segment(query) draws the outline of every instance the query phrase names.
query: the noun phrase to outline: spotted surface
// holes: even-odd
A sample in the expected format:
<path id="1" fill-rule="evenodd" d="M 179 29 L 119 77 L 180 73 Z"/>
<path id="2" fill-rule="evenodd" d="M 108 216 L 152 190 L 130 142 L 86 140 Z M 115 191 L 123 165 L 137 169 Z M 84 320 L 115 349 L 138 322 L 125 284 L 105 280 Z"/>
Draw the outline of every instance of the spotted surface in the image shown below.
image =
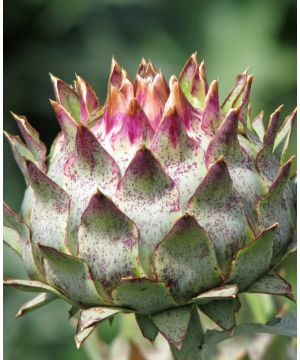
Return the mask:
<path id="1" fill-rule="evenodd" d="M 16 159 L 29 185 L 22 207 L 20 219 L 29 227 L 32 237 L 23 244 L 22 253 L 29 275 L 35 276 L 30 264 L 37 264 L 38 278 L 45 280 L 38 242 L 55 249 L 65 258 L 84 257 L 99 278 L 96 284 L 102 297 L 109 301 L 109 292 L 113 289 L 113 301 L 146 315 L 176 306 L 171 290 L 178 301 L 186 301 L 198 291 L 203 291 L 201 282 L 205 280 L 207 290 L 190 300 L 202 305 L 216 299 L 234 298 L 239 290 L 236 286 L 210 289 L 220 283 L 209 282 L 218 277 L 214 266 L 210 271 L 211 261 L 221 268 L 224 282 L 229 271 L 243 265 L 251 275 L 269 270 L 268 239 L 259 251 L 259 233 L 278 221 L 274 236 L 272 267 L 277 266 L 286 252 L 293 248 L 295 208 L 294 186 L 280 166 L 288 143 L 295 110 L 286 120 L 278 132 L 280 107 L 272 114 L 268 127 L 264 130 L 262 115 L 251 121 L 250 91 L 253 77 L 245 72 L 238 76 L 232 90 L 219 109 L 218 83 L 214 80 L 208 88 L 203 61 L 199 64 L 196 54 L 192 54 L 178 78 L 172 76 L 168 85 L 162 74 L 149 62 L 142 60 L 135 80 L 131 81 L 123 68 L 113 59 L 109 80 L 107 100 L 102 109 L 93 88 L 77 75 L 73 87 L 52 76 L 57 101 L 51 101 L 62 131 L 57 137 L 47 159 L 47 170 L 44 163 L 45 149 L 36 131 L 29 125 L 24 117 L 15 116 L 26 145 L 18 137 L 8 136 Z M 107 200 L 105 207 L 98 207 L 100 220 L 92 220 L 88 226 L 83 222 L 84 242 L 79 242 L 78 231 L 84 213 L 98 188 Z M 78 305 L 79 298 L 84 295 L 87 275 L 75 278 L 69 272 L 65 278 L 62 270 L 52 264 L 53 275 L 57 282 L 78 281 L 79 289 L 72 289 L 68 296 L 74 296 Z M 11 223 L 5 229 L 6 240 L 14 247 L 19 247 L 20 237 Z M 196 218 L 189 231 L 177 224 L 186 212 Z M 253 273 L 250 267 L 250 246 L 261 263 Z M 250 282 L 248 275 L 242 279 L 243 269 L 234 274 L 242 289 Z M 95 327 L 91 327 L 76 336 L 79 345 Z M 212 241 L 217 260 L 212 261 L 213 253 L 205 236 L 204 230 Z M 82 260 L 77 259 L 77 269 L 88 268 Z M 154 257 L 156 249 L 163 256 L 158 263 Z M 94 302 L 88 294 L 90 304 Z"/>
<path id="2" fill-rule="evenodd" d="M 180 201 L 182 210 L 185 209 L 188 201 L 195 191 L 197 187 L 207 171 L 203 160 L 204 158 L 204 151 L 195 140 L 189 137 L 185 129 L 183 119 L 179 117 L 179 115 L 174 108 L 170 108 L 165 114 L 153 140 L 151 147 L 151 149 L 158 160 L 164 169 L 175 182 L 180 192 Z"/>
<path id="3" fill-rule="evenodd" d="M 270 294 L 283 295 L 292 296 L 292 292 L 291 285 L 284 279 L 277 274 L 275 273 L 269 273 L 262 277 L 256 281 L 248 288 L 247 287 L 247 292 L 254 293 L 265 293 Z"/>
<path id="4" fill-rule="evenodd" d="M 18 126 L 21 133 L 25 141 L 28 148 L 34 156 L 35 160 L 40 168 L 44 171 L 46 170 L 46 163 L 45 165 L 46 158 L 46 154 L 47 150 L 45 145 L 40 139 L 39 134 L 27 121 L 26 117 L 13 114 Z"/>
<path id="5" fill-rule="evenodd" d="M 169 291 L 163 283 L 155 281 L 150 280 L 145 278 L 141 278 L 137 279 L 133 278 L 134 279 L 124 279 L 121 285 L 116 288 L 112 293 L 115 303 L 132 309 L 139 313 L 144 314 L 149 314 L 156 313 L 163 310 L 174 307 L 176 304 Z"/>
<path id="6" fill-rule="evenodd" d="M 64 252 L 67 252 L 66 241 L 66 227 L 68 219 L 70 201 L 68 195 L 31 162 L 27 161 L 27 168 L 30 184 L 34 191 L 35 197 L 35 202 L 31 212 L 31 217 L 30 219 L 32 231 L 31 237 L 33 246 L 33 251 L 37 253 L 37 245 L 40 244 L 53 247 Z"/>
<path id="7" fill-rule="evenodd" d="M 81 307 L 105 304 L 105 292 L 98 286 L 97 288 L 100 292 L 97 291 L 89 270 L 85 262 L 72 256 L 60 252 L 50 247 L 40 245 L 40 249 L 43 257 L 44 257 L 44 265 L 46 274 L 47 282 L 57 289 L 70 299 L 74 303 Z"/>
<path id="8" fill-rule="evenodd" d="M 205 314 L 223 329 L 228 330 L 232 329 L 236 324 L 235 318 L 236 306 L 234 299 L 230 299 L 226 300 L 219 300 L 211 301 L 210 303 L 202 305 L 198 308 Z"/>
<path id="9" fill-rule="evenodd" d="M 189 209 L 195 216 L 200 226 L 204 228 L 211 239 L 213 243 L 217 258 L 222 271 L 226 274 L 229 268 L 232 258 L 237 251 L 253 240 L 254 236 L 252 231 L 248 223 L 242 203 L 239 197 L 234 190 L 225 160 L 221 159 L 211 166 L 206 176 L 197 189 L 194 196 L 189 203 Z"/>
<path id="10" fill-rule="evenodd" d="M 273 246 L 273 253 L 272 264 L 276 264 L 284 254 L 293 234 L 293 220 L 291 212 L 286 200 L 284 193 L 289 176 L 291 165 L 291 159 L 282 166 L 276 179 L 271 186 L 268 193 L 262 198 L 257 207 L 258 221 L 261 228 L 266 228 L 277 222 L 279 223 L 274 235 Z"/>
<path id="11" fill-rule="evenodd" d="M 254 222 L 255 216 L 254 210 L 259 198 L 267 192 L 267 188 L 262 178 L 257 171 L 254 161 L 244 152 L 241 149 L 238 137 L 239 111 L 238 109 L 231 109 L 209 145 L 205 156 L 207 166 L 213 162 L 218 160 L 221 156 L 225 159 L 235 190 L 240 194 L 248 214 Z"/>
<path id="12" fill-rule="evenodd" d="M 117 309 L 101 307 L 94 307 L 86 310 L 82 310 L 80 314 L 78 325 L 78 330 L 81 332 L 90 327 L 101 322 L 110 318 L 121 311 L 121 310 Z"/>
<path id="13" fill-rule="evenodd" d="M 192 306 L 186 306 L 188 307 L 183 307 L 167 310 L 157 314 L 151 316 L 152 321 L 162 334 L 167 340 L 178 348 L 180 348 L 184 339 L 186 335 L 188 326 L 193 308 Z"/>
<path id="14" fill-rule="evenodd" d="M 106 290 L 109 293 L 120 284 L 122 277 L 137 276 L 141 276 L 142 272 L 140 268 L 138 253 L 139 232 L 134 223 L 125 215 L 107 198 L 102 194 L 98 192 L 92 198 L 82 217 L 82 221 L 79 232 L 78 249 L 78 256 L 84 259 L 90 267 L 96 281 L 100 283 Z"/>
<path id="15" fill-rule="evenodd" d="M 164 172 L 161 166 L 148 149 L 143 148 L 138 150 L 134 158 L 128 167 L 119 187 L 117 194 L 117 202 L 120 208 L 127 216 L 133 220 L 139 229 L 140 233 L 139 253 L 142 266 L 145 272 L 151 274 L 152 256 L 156 245 L 161 241 L 171 228 L 179 214 L 179 196 L 178 191 L 173 182 Z"/>
<path id="16" fill-rule="evenodd" d="M 277 225 L 274 225 L 269 228 L 262 231 L 254 241 L 244 248 L 238 251 L 235 258 L 232 263 L 228 282 L 237 284 L 240 290 L 244 290 L 256 280 L 267 272 L 270 266 L 273 252 L 273 240 Z"/>
<path id="17" fill-rule="evenodd" d="M 161 243 L 157 246 L 155 261 L 155 267 L 158 278 L 167 284 L 177 302 L 185 302 L 191 298 L 206 290 L 216 286 L 222 281 L 216 258 L 212 243 L 205 231 L 201 228 L 193 217 L 185 216 L 177 221 L 171 231 Z"/>

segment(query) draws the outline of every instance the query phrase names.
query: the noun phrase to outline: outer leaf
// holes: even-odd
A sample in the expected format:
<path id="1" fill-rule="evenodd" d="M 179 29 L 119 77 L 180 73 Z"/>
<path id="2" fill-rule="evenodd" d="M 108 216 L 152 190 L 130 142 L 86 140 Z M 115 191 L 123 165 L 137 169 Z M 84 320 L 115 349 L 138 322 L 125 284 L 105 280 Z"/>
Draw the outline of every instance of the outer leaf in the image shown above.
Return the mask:
<path id="1" fill-rule="evenodd" d="M 92 326 L 88 328 L 87 328 L 81 332 L 76 333 L 75 337 L 75 341 L 77 349 L 79 349 L 83 343 L 91 334 L 96 328 L 98 326 Z"/>
<path id="2" fill-rule="evenodd" d="M 41 252 L 44 257 L 44 264 L 47 280 L 51 284 L 58 289 L 64 294 L 74 303 L 80 306 L 94 306 L 106 303 L 104 290 L 98 287 L 99 293 L 97 291 L 95 285 L 85 262 L 81 260 L 66 254 L 64 254 L 52 248 L 40 245 Z"/>
<path id="3" fill-rule="evenodd" d="M 76 76 L 77 83 L 79 95 L 80 95 L 80 119 L 82 123 L 86 123 L 89 121 L 93 121 L 97 114 L 100 110 L 100 104 L 98 98 L 96 94 L 89 83 L 78 76 Z"/>
<path id="4" fill-rule="evenodd" d="M 55 93 L 57 101 L 66 109 L 77 122 L 80 122 L 80 99 L 78 95 L 71 87 L 61 80 L 51 74 L 50 75 L 51 79 L 53 83 Z"/>
<path id="5" fill-rule="evenodd" d="M 165 170 L 175 182 L 179 189 L 181 206 L 184 210 L 188 201 L 194 192 L 207 171 L 203 160 L 204 158 L 204 152 L 197 142 L 189 137 L 185 128 L 183 120 L 179 115 L 174 107 L 165 108 L 165 113 L 153 140 L 151 148 Z"/>
<path id="6" fill-rule="evenodd" d="M 228 112 L 226 117 L 208 146 L 205 158 L 207 166 L 216 161 L 222 156 L 226 162 L 233 184 L 233 186 L 240 194 L 247 212 L 251 217 L 254 223 L 256 214 L 255 214 L 253 209 L 257 203 L 257 199 L 266 193 L 267 189 L 253 162 L 242 150 L 240 143 L 241 142 L 238 137 L 238 129 L 240 109 L 233 109 Z"/>
<path id="7" fill-rule="evenodd" d="M 220 332 L 216 330 L 206 332 L 203 345 L 203 350 L 213 347 L 218 343 L 226 340 L 235 336 L 248 335 L 259 333 L 266 333 L 277 334 L 283 336 L 296 336 L 297 332 L 296 314 L 291 312 L 281 317 L 276 317 L 271 320 L 265 324 L 248 324 L 240 325 L 230 330 Z"/>
<path id="8" fill-rule="evenodd" d="M 178 215 L 179 201 L 178 192 L 172 181 L 164 172 L 157 161 L 148 149 L 143 148 L 138 150 L 134 158 L 127 169 L 119 187 L 117 194 L 118 204 L 122 210 L 133 220 L 139 229 L 141 238 L 139 246 L 139 251 L 141 263 L 144 270 L 147 274 L 152 272 L 151 266 L 152 256 L 156 246 L 168 232 Z"/>
<path id="9" fill-rule="evenodd" d="M 166 339 L 170 343 L 174 345 L 179 349 L 180 349 L 185 338 L 187 333 L 188 326 L 193 308 L 192 306 L 187 306 L 189 307 L 184 307 L 167 310 L 151 316 L 152 321 Z"/>
<path id="10" fill-rule="evenodd" d="M 211 166 L 206 176 L 197 189 L 189 204 L 189 209 L 195 216 L 198 222 L 207 232 L 213 243 L 219 264 L 223 272 L 227 272 L 232 258 L 235 252 L 247 244 L 253 239 L 253 235 L 244 212 L 243 206 L 238 196 L 233 189 L 232 182 L 226 164 L 223 159 L 219 159 L 215 164 Z"/>
<path id="11" fill-rule="evenodd" d="M 213 135 L 217 129 L 220 123 L 220 111 L 219 102 L 218 87 L 218 83 L 215 79 L 211 84 L 209 88 L 208 92 L 206 96 L 204 106 L 202 118 L 202 129 L 207 133 L 211 135 Z"/>
<path id="12" fill-rule="evenodd" d="M 37 251 L 37 244 L 50 245 L 59 250 L 66 251 L 65 239 L 65 235 L 69 209 L 69 197 L 63 190 L 40 170 L 36 166 L 33 162 L 27 161 L 27 167 L 30 183 L 34 191 L 35 197 L 35 203 L 32 209 L 31 214 L 32 241 L 34 248 L 34 252 Z"/>
<path id="13" fill-rule="evenodd" d="M 273 240 L 277 224 L 274 225 L 262 231 L 253 242 L 238 251 L 232 263 L 231 270 L 229 276 L 229 281 L 238 285 L 241 291 L 245 289 L 257 279 L 269 270 L 272 257 Z"/>
<path id="14" fill-rule="evenodd" d="M 151 125 L 154 130 L 158 130 L 157 129 L 161 120 L 165 105 L 166 102 L 169 95 L 169 89 L 164 78 L 161 73 L 157 73 L 154 78 L 152 82 L 149 83 L 149 78 L 141 79 L 138 75 L 136 81 L 136 96 Z M 145 88 L 140 95 L 139 93 L 139 86 L 142 81 L 146 84 Z"/>
<path id="15" fill-rule="evenodd" d="M 100 323 L 101 322 L 105 320 L 107 320 L 118 313 L 119 313 L 123 310 L 118 309 L 101 307 L 95 307 L 85 310 L 81 310 L 80 315 L 77 327 L 77 332 L 81 332 L 90 327 Z"/>
<path id="16" fill-rule="evenodd" d="M 200 310 L 215 322 L 219 326 L 224 329 L 232 329 L 236 324 L 235 319 L 236 307 L 235 300 L 228 299 L 230 300 L 218 300 L 212 301 L 206 304 L 199 306 Z"/>
<path id="17" fill-rule="evenodd" d="M 286 296 L 291 299 L 293 299 L 292 290 L 291 286 L 287 281 L 277 274 L 275 273 L 269 273 L 264 276 L 253 283 L 251 285 L 248 289 L 247 287 L 247 292 L 254 293 L 262 293 L 267 294 L 282 295 Z"/>
<path id="18" fill-rule="evenodd" d="M 184 67 L 179 77 L 179 83 L 183 92 L 187 98 L 194 107 L 203 108 L 205 97 L 208 90 L 208 85 L 206 79 L 205 73 L 204 62 L 199 65 L 197 55 L 198 54 L 194 53 L 187 62 Z"/>
<path id="19" fill-rule="evenodd" d="M 253 119 L 252 126 L 262 143 L 265 133 L 265 129 L 263 119 L 264 113 L 262 110 L 254 120 Z"/>
<path id="20" fill-rule="evenodd" d="M 35 162 L 36 160 L 31 152 L 28 148 L 21 140 L 19 136 L 15 136 L 11 135 L 6 132 L 4 132 L 5 135 L 9 142 L 15 159 L 25 179 L 27 186 L 28 184 L 28 177 L 26 165 L 26 159 Z"/>
<path id="21" fill-rule="evenodd" d="M 15 287 L 20 290 L 28 292 L 41 292 L 54 293 L 52 294 L 59 296 L 57 297 L 62 297 L 64 296 L 60 293 L 54 288 L 40 281 L 26 280 L 10 279 L 8 278 L 3 281 L 4 286 L 10 286 Z"/>
<path id="22" fill-rule="evenodd" d="M 78 229 L 80 225 L 81 217 L 88 205 L 91 198 L 98 189 L 105 194 L 112 196 L 115 192 L 119 179 L 119 169 L 113 158 L 106 152 L 89 129 L 80 125 L 77 130 L 75 141 L 75 150 L 65 163 L 64 167 L 65 183 L 65 188 L 69 195 L 71 200 L 70 209 L 70 214 L 68 220 L 68 245 L 73 254 L 77 253 L 78 233 Z"/>
<path id="23" fill-rule="evenodd" d="M 225 99 L 221 107 L 222 113 L 226 115 L 228 111 L 236 105 L 238 99 L 246 84 L 247 78 L 247 70 L 237 76 L 234 84 L 233 87 L 228 95 Z"/>
<path id="24" fill-rule="evenodd" d="M 273 152 L 277 157 L 280 160 L 281 164 L 284 160 L 284 157 L 289 144 L 290 137 L 293 123 L 296 117 L 297 109 L 295 109 L 291 114 L 287 116 L 282 126 L 278 132 L 275 139 L 274 144 Z"/>
<path id="25" fill-rule="evenodd" d="M 250 97 L 251 85 L 252 87 L 253 76 L 251 75 L 246 77 L 248 78 L 247 79 L 246 84 L 241 94 L 241 101 L 239 115 L 239 120 L 240 120 L 242 124 L 246 125 L 247 116 L 249 101 Z M 236 106 L 236 103 L 233 105 Z"/>
<path id="26" fill-rule="evenodd" d="M 78 252 L 79 256 L 85 260 L 90 267 L 97 282 L 106 289 L 109 294 L 113 288 L 120 284 L 122 277 L 139 276 L 143 273 L 140 268 L 138 252 L 139 233 L 137 228 L 134 223 L 113 204 L 109 199 L 98 191 L 92 198 L 82 217 L 82 223 L 79 232 Z"/>
<path id="27" fill-rule="evenodd" d="M 46 154 L 47 150 L 45 145 L 40 139 L 38 132 L 28 123 L 27 119 L 23 116 L 19 116 L 13 113 L 12 113 L 17 123 L 21 133 L 24 139 L 28 148 L 33 155 L 40 168 L 44 171 L 46 170 L 46 163 L 45 165 L 46 158 Z"/>
<path id="28" fill-rule="evenodd" d="M 226 285 L 209 290 L 205 292 L 204 292 L 191 300 L 191 302 L 194 302 L 200 305 L 205 304 L 209 302 L 214 300 L 235 299 L 239 291 L 239 289 L 236 285 L 232 284 L 234 285 Z"/>
<path id="29" fill-rule="evenodd" d="M 57 296 L 51 293 L 41 293 L 34 298 L 22 305 L 18 312 L 16 316 L 20 317 L 26 314 L 31 311 L 48 304 L 57 298 Z"/>
<path id="30" fill-rule="evenodd" d="M 29 238 L 29 230 L 25 224 L 21 224 L 16 213 L 10 209 L 5 202 L 3 205 L 3 210 L 4 238 L 4 242 L 20 256 L 22 257 L 22 253 L 24 238 Z M 22 234 L 23 240 L 21 237 Z"/>
<path id="31" fill-rule="evenodd" d="M 153 323 L 149 316 L 145 315 L 137 314 L 135 314 L 136 320 L 143 335 L 146 338 L 152 342 L 154 342 L 155 339 L 158 333 L 158 329 L 157 328 Z"/>
<path id="32" fill-rule="evenodd" d="M 156 271 L 159 279 L 168 284 L 174 298 L 178 301 L 185 301 L 198 294 L 206 290 L 216 286 L 222 281 L 215 254 L 211 241 L 205 231 L 199 225 L 193 217 L 186 215 L 178 220 L 172 229 L 163 241 L 158 246 L 156 251 L 155 264 Z"/>
<path id="33" fill-rule="evenodd" d="M 269 124 L 267 129 L 263 138 L 263 142 L 264 146 L 257 154 L 256 161 L 257 167 L 262 174 L 268 182 L 273 182 L 276 178 L 279 167 L 279 162 L 276 157 L 273 153 L 273 149 L 276 136 L 279 126 L 280 114 L 282 110 L 283 106 L 280 106 L 271 114 Z"/>
<path id="34" fill-rule="evenodd" d="M 188 327 L 184 341 L 180 350 L 175 347 L 174 345 L 170 344 L 171 349 L 175 360 L 187 360 L 185 359 L 194 360 L 207 360 L 209 357 L 201 357 L 202 351 L 203 335 L 203 331 L 200 320 L 197 308 L 194 308 L 191 315 Z"/>
<path id="35" fill-rule="evenodd" d="M 34 258 L 33 253 L 30 233 L 29 229 L 26 224 L 19 220 L 19 216 L 4 203 L 4 207 L 3 211 L 4 215 L 4 242 L 14 250 L 22 258 L 27 272 L 30 278 L 37 280 L 41 279 L 41 275 L 37 265 L 36 259 Z"/>
<path id="36" fill-rule="evenodd" d="M 121 285 L 114 289 L 113 294 L 114 302 L 118 305 L 132 309 L 142 314 L 151 314 L 176 306 L 176 304 L 167 288 L 163 283 L 144 278 L 134 278 L 132 279 L 124 279 Z"/>
<path id="37" fill-rule="evenodd" d="M 294 229 L 293 221 L 290 210 L 284 197 L 284 193 L 289 176 L 292 159 L 291 159 L 283 165 L 280 170 L 276 179 L 272 184 L 267 194 L 262 198 L 257 207 L 258 219 L 261 228 L 267 227 L 277 221 L 280 225 L 276 230 L 274 238 L 272 265 L 276 265 L 276 264 L 284 254 L 293 234 L 293 227 Z"/>

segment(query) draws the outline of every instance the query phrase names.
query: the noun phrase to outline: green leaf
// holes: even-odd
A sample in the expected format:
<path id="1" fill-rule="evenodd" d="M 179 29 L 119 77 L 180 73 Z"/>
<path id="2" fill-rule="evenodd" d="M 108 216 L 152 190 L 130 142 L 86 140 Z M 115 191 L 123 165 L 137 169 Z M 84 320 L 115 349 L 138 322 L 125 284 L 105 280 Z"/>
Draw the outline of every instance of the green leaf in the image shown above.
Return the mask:
<path id="1" fill-rule="evenodd" d="M 236 298 L 237 294 L 238 294 L 239 290 L 238 286 L 233 284 L 234 285 L 226 285 L 209 290 L 199 295 L 191 300 L 191 302 L 194 302 L 200 305 L 200 304 L 204 304 L 209 302 L 213 300 L 219 300 L 217 299 L 223 300 L 227 298 Z"/>
<path id="2" fill-rule="evenodd" d="M 64 296 L 54 288 L 40 281 L 31 280 L 27 280 L 11 279 L 8 278 L 3 281 L 4 286 L 9 286 L 14 287 L 20 290 L 28 292 L 48 292 L 58 296 L 64 298 Z"/>
<path id="3" fill-rule="evenodd" d="M 252 126 L 259 138 L 262 143 L 265 133 L 265 128 L 263 120 L 264 113 L 262 110 L 254 119 L 252 123 Z"/>
<path id="4" fill-rule="evenodd" d="M 115 308 L 98 307 L 94 307 L 86 310 L 81 310 L 80 315 L 77 327 L 77 331 L 79 332 L 83 332 L 84 330 L 101 322 L 109 319 L 118 313 L 122 312 L 122 310 Z"/>
<path id="5" fill-rule="evenodd" d="M 218 325 L 222 328 L 228 330 L 233 328 L 236 324 L 235 317 L 236 310 L 236 305 L 235 300 L 230 299 L 228 300 L 218 300 L 212 301 L 206 304 L 199 306 L 200 310 Z"/>
<path id="6" fill-rule="evenodd" d="M 287 116 L 282 126 L 278 132 L 275 139 L 274 145 L 273 152 L 281 163 L 283 163 L 285 156 L 289 143 L 293 123 L 296 117 L 297 112 L 296 108 L 292 113 Z"/>
<path id="7" fill-rule="evenodd" d="M 206 354 L 202 354 L 203 331 L 198 312 L 197 308 L 194 308 L 191 314 L 190 319 L 187 330 L 186 335 L 180 350 L 173 345 L 172 343 L 170 344 L 171 350 L 175 360 L 208 360 L 208 357 L 206 357 Z"/>
<path id="8" fill-rule="evenodd" d="M 246 84 L 247 78 L 247 70 L 240 74 L 238 75 L 235 80 L 233 87 L 221 106 L 221 108 L 223 115 L 227 114 L 230 109 L 231 108 L 235 107 L 236 103 L 240 96 Z"/>
<path id="9" fill-rule="evenodd" d="M 288 180 L 293 158 L 292 158 L 284 164 L 280 169 L 275 179 L 271 185 L 268 192 L 259 202 L 257 206 L 258 221 L 262 229 L 270 226 L 277 221 L 279 225 L 275 231 L 273 243 L 273 255 L 271 264 L 275 266 L 285 253 L 290 240 L 293 235 L 294 227 L 291 210 L 285 197 L 285 191 L 287 188 Z"/>
<path id="10" fill-rule="evenodd" d="M 163 283 L 144 278 L 134 278 L 130 279 L 123 279 L 122 284 L 112 291 L 112 295 L 115 303 L 121 306 L 126 307 L 142 314 L 151 314 L 173 307 L 177 305 L 170 293 L 168 289 Z"/>
<path id="11" fill-rule="evenodd" d="M 60 252 L 53 248 L 40 245 L 40 249 L 44 259 L 44 264 L 47 281 L 55 287 L 59 289 L 64 294 L 74 303 L 81 307 L 83 304 L 87 306 L 94 306 L 104 304 L 106 304 L 105 292 L 99 286 L 96 288 L 88 267 L 84 261 L 69 255 Z"/>
<path id="12" fill-rule="evenodd" d="M 18 312 L 16 316 L 20 317 L 26 314 L 31 311 L 32 311 L 49 303 L 58 298 L 57 297 L 56 295 L 51 293 L 41 293 L 34 298 L 22 305 Z"/>
<path id="13" fill-rule="evenodd" d="M 218 266 L 213 246 L 206 232 L 200 227 L 195 218 L 185 215 L 176 222 L 172 229 L 163 241 L 158 246 L 155 255 L 155 268 L 159 279 L 167 284 L 175 300 L 184 302 L 194 296 L 221 283 L 222 279 Z"/>
<path id="14" fill-rule="evenodd" d="M 180 349 L 187 333 L 188 326 L 193 308 L 193 306 L 185 306 L 187 307 L 182 307 L 168 310 L 152 315 L 151 318 L 153 322 L 158 329 L 161 334 L 166 338 L 169 343 L 173 344 L 176 348 Z"/>
<path id="15" fill-rule="evenodd" d="M 231 338 L 235 336 L 248 335 L 259 333 L 266 333 L 275 334 L 283 336 L 291 336 L 296 337 L 297 333 L 297 318 L 296 313 L 291 312 L 281 317 L 276 317 L 271 320 L 265 324 L 256 323 L 239 325 L 231 330 L 222 331 L 220 332 L 216 330 L 206 332 L 204 340 L 204 347 L 213 347 L 218 343 L 226 340 Z"/>
<path id="16" fill-rule="evenodd" d="M 143 335 L 146 338 L 152 342 L 154 342 L 155 339 L 158 333 L 158 329 L 157 328 L 153 323 L 149 316 L 140 314 L 135 314 L 136 320 Z"/>
<path id="17" fill-rule="evenodd" d="M 247 288 L 246 292 L 253 293 L 259 293 L 279 295 L 283 295 L 291 299 L 293 299 L 292 290 L 291 285 L 285 280 L 282 277 L 275 273 L 269 273 L 264 276 L 253 283 L 251 285 L 249 288 Z"/>
<path id="18" fill-rule="evenodd" d="M 244 290 L 253 282 L 268 271 L 270 267 L 272 256 L 272 251 L 274 235 L 277 225 L 277 223 L 261 232 L 254 241 L 244 248 L 240 249 L 237 253 L 235 258 L 232 263 L 230 273 L 227 282 L 237 284 L 240 290 Z"/>
<path id="19" fill-rule="evenodd" d="M 22 135 L 30 152 L 32 153 L 39 167 L 44 171 L 46 171 L 46 163 L 45 165 L 47 149 L 45 145 L 40 139 L 39 134 L 28 122 L 25 116 L 19 116 L 13 113 L 12 114 L 16 121 Z"/>
<path id="20" fill-rule="evenodd" d="M 53 83 L 55 93 L 57 101 L 65 108 L 78 123 L 80 122 L 80 99 L 78 95 L 71 87 L 61 80 L 51 74 L 50 75 L 51 79 Z"/>

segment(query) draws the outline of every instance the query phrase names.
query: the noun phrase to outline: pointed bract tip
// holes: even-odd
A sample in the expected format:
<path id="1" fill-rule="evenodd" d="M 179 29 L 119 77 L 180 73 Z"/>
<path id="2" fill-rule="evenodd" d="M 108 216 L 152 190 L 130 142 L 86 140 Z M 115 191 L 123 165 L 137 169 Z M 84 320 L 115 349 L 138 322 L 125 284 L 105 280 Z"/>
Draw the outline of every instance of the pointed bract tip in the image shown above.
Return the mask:
<path id="1" fill-rule="evenodd" d="M 141 108 L 140 107 L 138 100 L 136 98 L 132 98 L 129 103 L 127 110 L 128 115 L 131 116 L 135 115 L 138 111 L 140 111 Z"/>
<path id="2" fill-rule="evenodd" d="M 244 71 L 242 73 L 243 77 L 244 76 L 248 75 L 248 73 L 250 66 L 248 65 Z"/>
<path id="3" fill-rule="evenodd" d="M 10 114 L 17 120 L 22 120 L 26 119 L 26 117 L 21 115 L 18 115 L 12 111 L 10 111 Z"/>
<path id="4" fill-rule="evenodd" d="M 284 104 L 281 104 L 281 105 L 277 107 L 273 113 L 272 112 L 271 117 L 278 113 L 281 113 L 284 107 Z"/>
<path id="5" fill-rule="evenodd" d="M 177 83 L 178 85 L 178 81 L 175 75 L 172 75 L 170 78 L 169 82 L 169 86 L 172 91 L 172 89 L 173 85 Z"/>

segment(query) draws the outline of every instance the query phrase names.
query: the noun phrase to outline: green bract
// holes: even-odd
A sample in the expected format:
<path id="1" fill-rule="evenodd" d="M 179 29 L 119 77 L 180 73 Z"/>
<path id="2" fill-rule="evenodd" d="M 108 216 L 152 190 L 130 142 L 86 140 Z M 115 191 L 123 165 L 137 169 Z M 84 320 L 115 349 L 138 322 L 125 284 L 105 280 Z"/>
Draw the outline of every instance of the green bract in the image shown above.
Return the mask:
<path id="1" fill-rule="evenodd" d="M 125 71 L 113 60 L 106 102 L 102 108 L 95 93 L 87 82 L 77 76 L 73 87 L 52 76 L 56 100 L 51 102 L 62 130 L 54 142 L 49 155 L 37 132 L 30 126 L 25 117 L 14 115 L 25 143 L 19 137 L 6 134 L 17 162 L 25 177 L 27 188 L 20 216 L 5 205 L 5 242 L 22 257 L 30 280 L 6 279 L 4 284 L 42 293 L 21 308 L 19 316 L 56 298 L 62 298 L 72 305 L 72 314 L 81 308 L 76 338 L 78 346 L 91 333 L 98 323 L 120 312 L 134 312 L 144 336 L 153 341 L 160 331 L 174 348 L 181 349 L 190 327 L 197 323 L 198 308 L 226 330 L 235 327 L 235 314 L 239 308 L 238 294 L 242 292 L 273 293 L 291 297 L 291 287 L 273 271 L 285 255 L 294 248 L 295 214 L 295 181 L 290 179 L 291 160 L 283 162 L 296 112 L 291 113 L 279 129 L 280 106 L 271 116 L 268 126 L 265 130 L 262 114 L 251 120 L 249 99 L 252 77 L 245 72 L 239 75 L 230 93 L 220 106 L 217 81 L 207 84 L 203 63 L 199 64 L 194 53 L 185 65 L 178 79 L 172 76 L 168 85 L 162 74 L 149 63 L 142 61 L 134 82 L 130 81 Z"/>

